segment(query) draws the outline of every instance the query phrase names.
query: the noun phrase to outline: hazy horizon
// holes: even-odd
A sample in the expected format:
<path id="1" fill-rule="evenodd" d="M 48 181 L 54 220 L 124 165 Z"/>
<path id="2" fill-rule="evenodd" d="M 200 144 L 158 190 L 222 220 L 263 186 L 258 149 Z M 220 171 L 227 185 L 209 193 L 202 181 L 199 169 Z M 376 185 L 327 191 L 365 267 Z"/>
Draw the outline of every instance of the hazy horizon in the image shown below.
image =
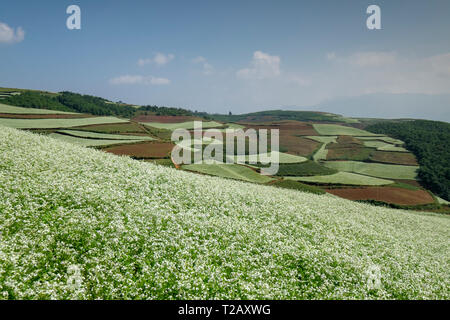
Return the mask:
<path id="1" fill-rule="evenodd" d="M 368 1 L 286 1 L 282 3 L 268 0 L 239 2 L 183 1 L 135 1 L 126 3 L 119 1 L 76 1 L 81 10 L 81 30 L 68 30 L 66 8 L 73 3 L 69 1 L 49 1 L 34 3 L 19 0 L 7 4 L 7 8 L 0 13 L 0 86 L 39 89 L 53 91 L 72 91 L 140 105 L 163 105 L 216 113 L 244 113 L 295 106 L 359 117 L 381 117 L 388 118 L 407 117 L 449 121 L 450 89 L 450 43 L 448 39 L 450 3 L 442 1 L 376 1 L 381 8 L 382 30 L 368 30 L 366 25 Z"/>

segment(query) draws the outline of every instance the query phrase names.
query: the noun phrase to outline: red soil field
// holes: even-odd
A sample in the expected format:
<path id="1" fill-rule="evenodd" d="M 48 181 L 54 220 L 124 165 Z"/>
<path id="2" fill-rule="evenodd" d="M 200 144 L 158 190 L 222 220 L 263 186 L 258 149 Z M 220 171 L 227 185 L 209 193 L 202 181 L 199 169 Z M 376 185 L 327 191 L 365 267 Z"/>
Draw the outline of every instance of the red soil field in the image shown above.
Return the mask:
<path id="1" fill-rule="evenodd" d="M 378 151 L 374 151 L 371 156 L 371 160 L 377 162 L 393 164 L 408 165 L 418 165 L 416 157 L 411 153 L 400 152 Z"/>
<path id="2" fill-rule="evenodd" d="M 200 121 L 205 120 L 200 118 L 191 116 L 167 116 L 147 115 L 140 115 L 132 119 L 133 121 L 140 122 L 148 122 L 169 123 L 180 123 L 188 121 L 198 120 Z"/>
<path id="3" fill-rule="evenodd" d="M 0 113 L 0 118 L 4 118 L 23 119 L 65 119 L 80 118 L 84 118 L 93 117 L 92 115 L 82 114 L 12 114 Z"/>
<path id="4" fill-rule="evenodd" d="M 432 203 L 435 201 L 430 194 L 423 190 L 411 190 L 393 187 L 367 187 L 365 188 L 351 188 L 329 189 L 325 189 L 325 191 L 340 197 L 351 200 L 371 200 L 382 201 L 388 203 L 402 205 L 418 205 Z"/>
<path id="5" fill-rule="evenodd" d="M 144 143 L 130 144 L 127 145 L 115 146 L 103 149 L 104 151 L 118 155 L 127 155 L 132 157 L 141 158 L 162 158 L 169 157 L 171 151 L 174 145 L 170 143 L 160 142 L 148 142 Z"/>

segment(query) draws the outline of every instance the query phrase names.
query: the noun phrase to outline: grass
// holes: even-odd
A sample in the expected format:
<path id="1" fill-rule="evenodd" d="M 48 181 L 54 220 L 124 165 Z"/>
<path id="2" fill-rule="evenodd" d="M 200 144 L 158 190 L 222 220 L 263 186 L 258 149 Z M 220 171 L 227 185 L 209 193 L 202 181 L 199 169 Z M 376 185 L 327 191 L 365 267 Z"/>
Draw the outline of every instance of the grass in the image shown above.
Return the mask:
<path id="1" fill-rule="evenodd" d="M 281 188 L 294 190 L 316 194 L 326 194 L 326 192 L 320 188 L 315 186 L 311 186 L 297 181 L 291 180 L 286 180 L 282 179 L 284 180 L 277 180 L 269 185 Z"/>
<path id="2" fill-rule="evenodd" d="M 372 177 L 365 176 L 357 174 L 345 172 L 340 172 L 330 175 L 319 176 L 303 177 L 287 177 L 284 179 L 288 179 L 298 181 L 314 183 L 323 184 L 350 185 L 373 186 L 389 185 L 393 183 L 394 181 Z"/>
<path id="3" fill-rule="evenodd" d="M 51 133 L 49 136 L 52 138 L 82 146 L 89 147 L 106 146 L 118 144 L 124 144 L 141 142 L 145 140 L 134 140 L 126 139 L 122 140 L 112 139 L 111 140 L 105 139 L 95 139 L 89 138 L 89 139 L 77 137 L 65 134 Z"/>
<path id="4" fill-rule="evenodd" d="M 280 164 L 277 176 L 306 176 L 323 175 L 327 175 L 337 173 L 337 170 L 331 169 L 327 167 L 321 165 L 313 161 L 308 160 L 308 161 L 302 163 L 288 164 Z"/>
<path id="5" fill-rule="evenodd" d="M 269 177 L 261 175 L 253 170 L 247 167 L 235 164 L 192 164 L 188 165 L 183 165 L 182 168 L 186 170 L 191 171 L 212 175 L 220 177 L 228 178 L 245 181 L 259 183 L 266 183 L 271 181 L 274 179 Z"/>
<path id="6" fill-rule="evenodd" d="M 76 113 L 66 112 L 60 111 L 43 109 L 27 108 L 13 106 L 2 104 L 0 102 L 0 113 L 15 114 L 78 114 Z"/>
<path id="7" fill-rule="evenodd" d="M 172 131 L 178 129 L 185 129 L 187 130 L 194 129 L 194 121 L 186 121 L 188 122 L 176 123 L 167 123 L 149 122 L 141 123 L 147 126 L 154 127 L 154 128 L 170 130 Z M 213 121 L 202 121 L 202 128 L 206 129 L 207 128 L 212 128 L 223 127 L 223 124 Z"/>
<path id="8" fill-rule="evenodd" d="M 0 118 L 0 125 L 14 128 L 25 129 L 40 129 L 61 128 L 65 128 L 97 124 L 110 123 L 120 123 L 127 122 L 127 120 L 123 120 L 115 117 L 94 117 L 90 118 L 83 118 L 61 119 L 18 119 Z"/>
<path id="9" fill-rule="evenodd" d="M 416 179 L 418 167 L 416 166 L 411 166 L 397 165 L 376 163 L 372 163 L 352 161 L 328 161 L 323 164 L 328 167 L 335 169 L 339 171 L 352 172 L 365 175 L 389 179 L 404 179 L 411 180 Z"/>
<path id="10" fill-rule="evenodd" d="M 450 264 L 448 247 L 450 216 L 439 214 L 403 211 L 357 203 L 327 195 L 319 195 L 219 178 L 199 175 L 116 156 L 10 128 L 0 128 L 0 298 L 5 299 L 231 299 L 440 299 L 450 300 Z M 373 286 L 373 275 L 379 280 L 379 286 Z"/>
<path id="11" fill-rule="evenodd" d="M 337 125 L 329 124 L 313 124 L 314 128 L 319 134 L 319 135 L 326 136 L 344 135 L 355 136 L 377 136 L 379 135 L 375 134 L 359 129 L 351 127 Z"/>
<path id="12" fill-rule="evenodd" d="M 293 155 L 285 153 L 272 151 L 274 152 L 272 152 L 267 153 L 263 154 L 258 154 L 258 162 L 261 156 L 262 157 L 268 157 L 275 160 L 275 157 L 279 156 L 278 157 L 278 163 L 281 164 L 296 163 L 300 163 L 308 161 L 308 159 L 304 157 L 300 156 Z M 246 163 L 250 162 L 249 161 L 249 155 L 236 155 L 238 156 L 234 156 L 234 162 L 242 161 Z"/>
<path id="13" fill-rule="evenodd" d="M 400 140 L 386 136 L 369 137 L 365 136 L 356 136 L 354 137 L 360 140 L 371 140 L 369 141 L 378 140 L 383 141 L 389 144 L 400 145 L 404 144 L 404 142 Z"/>
<path id="14" fill-rule="evenodd" d="M 93 132 L 84 131 L 72 130 L 59 130 L 58 133 L 66 134 L 72 136 L 83 138 L 105 139 L 112 140 L 138 140 L 142 141 L 147 140 L 155 140 L 151 137 L 147 136 L 142 136 L 122 135 L 108 134 Z"/>

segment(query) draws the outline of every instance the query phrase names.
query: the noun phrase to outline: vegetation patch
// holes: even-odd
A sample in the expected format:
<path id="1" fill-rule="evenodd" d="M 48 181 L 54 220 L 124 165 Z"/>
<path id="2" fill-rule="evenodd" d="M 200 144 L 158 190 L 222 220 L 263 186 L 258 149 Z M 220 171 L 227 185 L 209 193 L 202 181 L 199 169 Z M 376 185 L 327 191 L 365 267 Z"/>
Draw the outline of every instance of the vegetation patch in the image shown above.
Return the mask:
<path id="1" fill-rule="evenodd" d="M 406 165 L 417 166 L 418 164 L 417 160 L 415 157 L 412 153 L 396 152 L 380 151 L 373 151 L 370 156 L 370 160 L 376 162 L 392 164 Z"/>
<path id="2" fill-rule="evenodd" d="M 377 136 L 379 135 L 373 133 L 352 127 L 338 125 L 330 124 L 313 124 L 313 125 L 315 129 L 319 134 L 319 135 L 328 136 L 342 135 L 347 136 Z"/>
<path id="3" fill-rule="evenodd" d="M 145 140 L 133 140 L 125 139 L 127 140 L 110 139 L 112 140 L 107 139 L 103 139 L 83 138 L 69 135 L 65 134 L 55 133 L 51 133 L 49 136 L 53 138 L 70 143 L 79 145 L 87 147 L 96 147 L 112 145 L 117 144 L 122 144 L 135 143 L 140 142 Z"/>
<path id="4" fill-rule="evenodd" d="M 411 121 L 396 123 L 379 123 L 367 127 L 367 130 L 377 133 L 387 134 L 395 138 L 404 141 L 406 148 L 412 152 L 416 157 L 420 165 L 418 176 L 423 185 L 437 195 L 448 201 L 450 200 L 450 148 L 448 148 L 448 141 L 450 141 L 450 124 L 445 122 L 430 121 L 424 120 Z"/>
<path id="5" fill-rule="evenodd" d="M 77 115 L 77 113 L 68 112 L 53 110 L 45 109 L 41 109 L 27 108 L 14 106 L 3 104 L 0 103 L 0 113 L 5 114 L 15 114 L 19 115 L 23 114 L 30 115 L 41 115 L 58 114 L 73 115 Z"/>
<path id="6" fill-rule="evenodd" d="M 95 124 L 112 123 L 123 123 L 128 121 L 113 117 L 90 117 L 88 118 L 59 119 L 18 119 L 0 118 L 0 125 L 14 128 L 25 129 L 41 129 L 60 128 L 64 128 L 82 126 Z"/>
<path id="7" fill-rule="evenodd" d="M 425 190 L 410 190 L 403 188 L 398 188 L 390 186 L 386 187 L 377 187 L 355 188 L 326 189 L 326 191 L 343 198 L 351 200 L 372 200 L 401 205 L 418 205 L 434 203 L 433 197 Z"/>
<path id="8" fill-rule="evenodd" d="M 140 141 L 147 140 L 155 140 L 151 137 L 147 136 L 141 136 L 123 135 L 109 134 L 93 132 L 86 131 L 70 130 L 59 130 L 58 133 L 84 138 L 102 139 L 115 140 L 142 140 Z"/>
<path id="9" fill-rule="evenodd" d="M 287 180 L 281 179 L 283 180 L 277 180 L 269 184 L 272 186 L 278 187 L 286 189 L 290 189 L 299 191 L 304 192 L 316 194 L 325 194 L 326 192 L 320 188 L 315 186 L 305 184 L 298 181 L 291 180 Z"/>
<path id="10" fill-rule="evenodd" d="M 194 121 L 186 121 L 188 122 L 174 123 L 169 123 L 147 122 L 141 122 L 147 126 L 149 126 L 160 129 L 173 130 L 171 131 L 178 129 L 185 129 L 187 130 L 194 129 Z M 202 124 L 202 128 L 214 128 L 223 127 L 223 124 L 213 121 L 203 121 Z"/>
<path id="11" fill-rule="evenodd" d="M 156 142 L 138 143 L 129 145 L 125 145 L 115 146 L 103 149 L 103 151 L 118 155 L 124 155 L 139 159 L 154 158 L 169 158 L 172 150 L 174 146 L 172 143 L 164 142 L 158 142 L 154 141 Z"/>
<path id="12" fill-rule="evenodd" d="M 375 186 L 388 185 L 394 183 L 394 181 L 361 175 L 353 173 L 345 172 L 339 172 L 331 175 L 317 176 L 295 177 L 284 177 L 287 179 L 298 181 L 313 183 L 321 184 L 350 185 L 360 185 Z"/>
<path id="13" fill-rule="evenodd" d="M 316 162 L 308 160 L 308 161 L 302 163 L 286 164 L 280 164 L 277 176 L 309 176 L 324 175 L 328 175 L 337 173 L 337 170 L 336 170 L 323 166 Z"/>
<path id="14" fill-rule="evenodd" d="M 246 181 L 257 183 L 266 183 L 271 181 L 274 179 L 267 176 L 261 175 L 253 170 L 247 167 L 235 164 L 192 164 L 188 165 L 183 165 L 182 168 L 186 170 L 191 171 L 212 175 L 220 177 L 228 178 Z"/>
<path id="15" fill-rule="evenodd" d="M 370 176 L 383 178 L 390 179 L 415 179 L 417 175 L 417 170 L 420 168 L 416 166 L 392 165 L 390 164 L 372 163 L 353 161 L 327 161 L 323 164 L 328 167 L 335 169 L 339 171 L 351 172 L 365 175 Z"/>

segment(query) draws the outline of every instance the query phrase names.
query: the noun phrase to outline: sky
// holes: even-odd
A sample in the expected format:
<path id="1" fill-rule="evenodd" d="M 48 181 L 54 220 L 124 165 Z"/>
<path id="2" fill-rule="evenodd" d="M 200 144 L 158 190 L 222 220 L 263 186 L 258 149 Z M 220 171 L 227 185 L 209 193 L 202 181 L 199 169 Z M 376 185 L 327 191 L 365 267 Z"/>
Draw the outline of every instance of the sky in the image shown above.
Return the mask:
<path id="1" fill-rule="evenodd" d="M 414 116 L 419 108 L 408 108 L 411 98 L 420 95 L 426 101 L 445 101 L 438 106 L 429 106 L 437 117 L 444 112 L 448 118 L 450 85 L 450 0 L 345 1 L 237 0 L 129 1 L 77 0 L 33 1 L 16 0 L 3 3 L 0 10 L 0 86 L 59 91 L 67 90 L 104 97 L 111 100 L 143 105 L 161 105 L 188 108 L 193 110 L 222 113 L 242 113 L 270 109 L 323 108 L 330 112 L 356 112 L 343 108 L 347 100 L 358 98 L 358 116 L 373 116 L 379 112 L 373 103 L 364 104 L 364 100 L 379 95 L 396 97 L 386 102 L 384 112 L 402 116 Z M 368 5 L 379 5 L 381 12 L 381 30 L 369 30 L 366 25 Z M 81 30 L 68 30 L 66 22 L 70 15 L 65 12 L 69 5 L 78 5 L 81 10 Z"/>

